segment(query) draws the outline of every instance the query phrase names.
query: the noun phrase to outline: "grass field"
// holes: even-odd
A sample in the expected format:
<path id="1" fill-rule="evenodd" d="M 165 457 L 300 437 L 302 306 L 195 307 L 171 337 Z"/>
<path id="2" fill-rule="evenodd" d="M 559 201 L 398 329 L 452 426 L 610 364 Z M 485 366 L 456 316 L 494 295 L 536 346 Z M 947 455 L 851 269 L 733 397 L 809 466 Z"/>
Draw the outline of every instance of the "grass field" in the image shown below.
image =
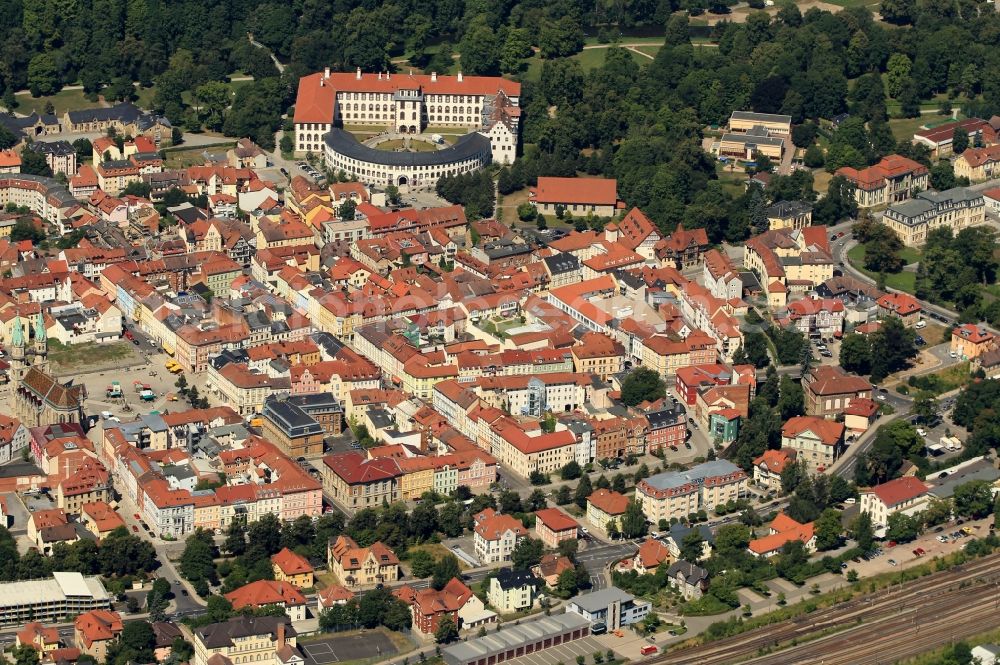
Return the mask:
<path id="1" fill-rule="evenodd" d="M 570 57 L 580 63 L 582 68 L 588 71 L 602 66 L 606 60 L 607 48 L 586 49 Z M 537 54 L 527 60 L 527 68 L 525 72 L 525 79 L 536 81 L 540 79 L 543 60 Z M 632 51 L 628 51 L 635 61 L 641 65 L 649 64 L 651 60 L 643 55 Z M 645 50 L 655 48 L 651 46 L 638 47 L 651 55 L 655 55 L 655 53 Z M 608 48 L 614 45 L 608 44 Z"/>
<path id="2" fill-rule="evenodd" d="M 903 271 L 899 273 L 885 273 L 885 283 L 887 287 L 914 294 L 916 273 Z M 859 244 L 851 249 L 848 253 L 848 258 L 852 265 L 873 279 L 878 279 L 878 274 L 864 269 L 864 246 Z M 912 248 L 906 248 L 900 253 L 908 263 L 911 259 L 919 261 L 919 252 Z"/>
<path id="3" fill-rule="evenodd" d="M 87 99 L 82 90 L 62 90 L 54 95 L 34 98 L 27 94 L 18 94 L 16 98 L 18 105 L 16 111 L 21 114 L 30 115 L 33 111 L 42 114 L 48 101 L 53 104 L 56 117 L 60 117 L 68 110 L 74 110 L 98 108 L 102 105 L 98 102 L 92 102 Z"/>
<path id="4" fill-rule="evenodd" d="M 227 145 L 211 146 L 201 146 L 193 148 L 167 151 L 165 168 L 184 168 L 201 165 L 205 163 L 204 153 L 224 151 L 236 142 L 230 141 Z"/>
<path id="5" fill-rule="evenodd" d="M 451 553 L 442 543 L 426 543 L 410 547 L 407 551 L 411 554 L 416 551 L 421 550 L 428 552 L 436 561 Z M 460 570 L 466 570 L 469 566 L 459 557 L 458 562 Z"/>
<path id="6" fill-rule="evenodd" d="M 129 362 L 141 359 L 141 355 L 133 350 L 133 345 L 126 341 L 122 341 L 102 344 L 88 343 L 69 345 L 64 345 L 56 340 L 49 340 L 48 357 L 53 366 L 56 373 L 63 373 L 75 370 L 95 371 L 105 366 L 110 367 L 120 366 Z"/>
<path id="7" fill-rule="evenodd" d="M 916 118 L 893 118 L 888 121 L 890 128 L 897 140 L 911 139 L 913 134 L 925 126 L 933 126 L 951 121 L 950 117 L 929 114 Z M 963 115 L 959 112 L 958 119 L 964 119 Z"/>
<path id="8" fill-rule="evenodd" d="M 420 140 L 411 140 L 409 144 L 409 151 L 416 152 L 432 152 L 436 150 L 435 146 L 429 142 Z M 394 139 L 379 143 L 376 148 L 380 150 L 393 151 L 406 147 L 406 142 L 402 139 Z"/>

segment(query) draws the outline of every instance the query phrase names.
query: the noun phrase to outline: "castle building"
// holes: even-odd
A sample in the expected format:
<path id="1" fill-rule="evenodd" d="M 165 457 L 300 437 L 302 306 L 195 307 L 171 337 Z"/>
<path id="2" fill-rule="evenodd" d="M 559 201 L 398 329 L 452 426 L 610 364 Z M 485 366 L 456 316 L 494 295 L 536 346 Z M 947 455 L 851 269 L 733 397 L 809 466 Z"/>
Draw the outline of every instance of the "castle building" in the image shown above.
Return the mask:
<path id="1" fill-rule="evenodd" d="M 327 70 L 302 77 L 299 82 L 294 119 L 296 154 L 317 153 L 330 157 L 330 144 L 323 138 L 336 127 L 376 126 L 397 134 L 418 134 L 426 129 L 452 131 L 457 129 L 478 134 L 489 141 L 491 161 L 503 164 L 512 163 L 515 158 L 521 122 L 520 84 L 500 77 L 464 76 L 377 73 L 332 73 Z M 329 166 L 353 173 L 366 183 L 365 172 L 375 161 L 369 156 L 361 159 L 352 152 L 341 149 L 332 151 L 343 159 Z M 470 146 L 465 145 L 466 151 L 447 158 L 460 162 Z M 440 170 L 449 171 L 440 164 L 432 164 Z"/>

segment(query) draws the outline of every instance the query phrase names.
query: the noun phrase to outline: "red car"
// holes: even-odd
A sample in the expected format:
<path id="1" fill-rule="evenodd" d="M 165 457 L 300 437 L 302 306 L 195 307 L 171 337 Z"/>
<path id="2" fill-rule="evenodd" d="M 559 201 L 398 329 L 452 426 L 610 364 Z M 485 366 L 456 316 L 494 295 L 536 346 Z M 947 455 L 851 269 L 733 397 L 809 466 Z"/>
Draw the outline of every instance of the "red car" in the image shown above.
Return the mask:
<path id="1" fill-rule="evenodd" d="M 134 514 L 134 518 L 137 520 L 139 520 L 141 519 L 139 514 Z"/>
<path id="2" fill-rule="evenodd" d="M 132 527 L 133 532 L 138 533 L 138 527 L 134 525 Z"/>
<path id="3" fill-rule="evenodd" d="M 646 645 L 640 649 L 641 655 L 645 656 L 654 654 L 658 652 L 658 647 L 654 645 Z"/>
<path id="4" fill-rule="evenodd" d="M 922 548 L 917 547 L 919 548 L 917 548 L 913 550 L 913 554 L 918 557 L 923 555 L 924 553 L 925 555 L 925 550 Z"/>

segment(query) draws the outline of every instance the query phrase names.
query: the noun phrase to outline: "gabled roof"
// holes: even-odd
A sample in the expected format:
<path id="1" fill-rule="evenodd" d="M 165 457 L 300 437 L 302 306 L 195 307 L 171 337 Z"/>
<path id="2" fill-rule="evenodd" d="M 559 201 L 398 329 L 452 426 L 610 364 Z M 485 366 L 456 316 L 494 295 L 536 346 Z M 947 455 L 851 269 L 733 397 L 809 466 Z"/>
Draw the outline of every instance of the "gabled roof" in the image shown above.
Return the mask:
<path id="1" fill-rule="evenodd" d="M 588 498 L 587 501 L 608 515 L 619 515 L 624 513 L 629 501 L 627 497 L 617 492 L 601 488 L 592 493 Z"/>
<path id="2" fill-rule="evenodd" d="M 929 488 L 925 483 L 912 476 L 904 476 L 872 487 L 870 491 L 882 501 L 887 507 L 893 507 L 899 504 L 916 498 L 928 492 Z"/>
<path id="3" fill-rule="evenodd" d="M 296 575 L 310 573 L 314 572 L 312 565 L 302 556 L 285 547 L 271 557 L 272 563 L 277 566 L 286 575 Z"/>
<path id="4" fill-rule="evenodd" d="M 538 203 L 552 203 L 615 206 L 617 202 L 617 183 L 616 179 L 598 178 L 575 178 L 539 177 L 533 200 Z"/>
<path id="5" fill-rule="evenodd" d="M 280 582 L 269 580 L 257 580 L 224 595 L 231 602 L 234 609 L 238 610 L 244 607 L 260 607 L 266 605 L 278 604 L 288 607 L 306 604 L 306 599 L 295 586 L 286 582 Z"/>
<path id="6" fill-rule="evenodd" d="M 513 532 L 516 538 L 526 536 L 528 532 L 520 521 L 509 515 L 496 513 L 493 509 L 488 508 L 474 516 L 475 525 L 474 529 L 477 535 L 487 541 L 499 540 L 507 532 Z"/>
<path id="7" fill-rule="evenodd" d="M 578 528 L 578 523 L 564 512 L 557 508 L 546 508 L 535 512 L 536 520 L 539 520 L 549 529 L 556 532 Z"/>
<path id="8" fill-rule="evenodd" d="M 817 436 L 823 444 L 833 446 L 843 439 L 845 426 L 841 423 L 814 416 L 799 416 L 788 419 L 782 429 L 782 437 L 795 438 L 807 431 Z"/>

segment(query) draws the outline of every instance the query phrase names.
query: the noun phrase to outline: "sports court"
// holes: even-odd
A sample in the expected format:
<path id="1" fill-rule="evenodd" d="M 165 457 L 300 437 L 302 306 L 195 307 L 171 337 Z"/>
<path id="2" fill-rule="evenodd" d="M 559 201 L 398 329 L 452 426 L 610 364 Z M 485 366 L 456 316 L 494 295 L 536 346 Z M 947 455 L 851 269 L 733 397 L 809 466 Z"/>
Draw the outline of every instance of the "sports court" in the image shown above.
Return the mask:
<path id="1" fill-rule="evenodd" d="M 300 642 L 300 646 L 307 659 L 307 665 L 327 665 L 379 656 L 387 656 L 397 653 L 397 649 L 385 635 L 377 631 L 341 636 L 332 635 L 315 641 Z"/>

